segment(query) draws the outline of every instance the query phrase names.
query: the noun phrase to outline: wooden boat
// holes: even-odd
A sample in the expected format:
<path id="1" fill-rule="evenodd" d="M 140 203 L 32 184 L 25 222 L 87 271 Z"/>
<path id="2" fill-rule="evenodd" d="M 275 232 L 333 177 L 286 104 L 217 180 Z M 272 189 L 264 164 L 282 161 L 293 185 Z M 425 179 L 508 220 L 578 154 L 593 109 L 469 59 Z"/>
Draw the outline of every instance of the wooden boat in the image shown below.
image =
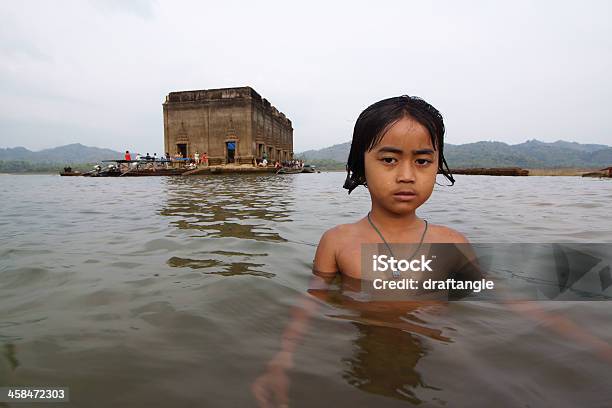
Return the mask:
<path id="1" fill-rule="evenodd" d="M 212 166 L 198 167 L 192 170 L 189 170 L 182 174 L 184 176 L 193 176 L 225 174 L 246 173 L 276 173 L 277 169 L 271 166 L 262 167 L 258 166 L 242 166 L 220 165 L 214 165 Z"/>
<path id="2" fill-rule="evenodd" d="M 302 173 L 320 173 L 320 170 L 317 169 L 315 165 L 310 165 L 306 164 L 308 165 L 304 165 L 302 169 Z"/>
<path id="3" fill-rule="evenodd" d="M 475 168 L 453 169 L 450 170 L 451 174 L 478 175 L 510 176 L 528 176 L 530 171 L 521 168 L 515 167 L 508 167 L 506 168 Z"/>
<path id="4" fill-rule="evenodd" d="M 64 168 L 62 172 L 60 172 L 60 176 L 81 176 L 84 174 L 78 171 L 72 171 L 72 168 L 70 167 L 64 167 Z"/>
<path id="5" fill-rule="evenodd" d="M 599 171 L 586 173 L 581 176 L 583 177 L 595 177 L 608 178 L 612 178 L 612 167 L 609 167 L 601 169 Z"/>
<path id="6" fill-rule="evenodd" d="M 72 172 L 69 167 L 64 168 L 64 171 L 59 174 L 62 176 L 73 176 L 96 177 L 130 177 L 153 176 L 174 176 L 181 175 L 191 169 L 186 167 L 170 168 L 166 167 L 167 161 L 163 160 L 151 161 L 153 160 L 103 160 L 102 163 L 112 163 L 104 167 L 100 165 L 96 165 L 93 170 L 84 173 Z"/>
<path id="7" fill-rule="evenodd" d="M 60 172 L 60 176 L 82 176 L 85 174 L 77 171 L 75 172 Z"/>
<path id="8" fill-rule="evenodd" d="M 295 174 L 302 173 L 302 168 L 296 168 L 282 167 L 277 170 L 276 174 Z"/>
<path id="9" fill-rule="evenodd" d="M 117 177 L 121 176 L 121 172 L 118 168 L 113 166 L 108 166 L 107 168 L 103 168 L 97 164 L 94 169 L 89 172 L 83 173 L 83 176 L 88 177 Z"/>
<path id="10" fill-rule="evenodd" d="M 165 169 L 146 169 L 128 172 L 121 174 L 121 177 L 129 177 L 152 176 L 177 176 L 182 175 L 190 169 L 186 168 L 182 168 L 172 169 L 173 168 Z"/>
<path id="11" fill-rule="evenodd" d="M 582 174 L 582 177 L 587 177 L 606 178 L 612 178 L 607 172 L 603 172 L 599 171 L 597 172 L 591 172 Z"/>

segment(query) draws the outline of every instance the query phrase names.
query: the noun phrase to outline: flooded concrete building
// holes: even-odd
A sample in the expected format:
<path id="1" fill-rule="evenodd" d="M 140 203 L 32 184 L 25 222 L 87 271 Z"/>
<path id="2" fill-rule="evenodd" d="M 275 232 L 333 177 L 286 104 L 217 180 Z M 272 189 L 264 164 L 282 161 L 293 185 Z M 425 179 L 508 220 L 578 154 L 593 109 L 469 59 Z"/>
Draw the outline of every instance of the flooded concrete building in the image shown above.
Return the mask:
<path id="1" fill-rule="evenodd" d="M 215 165 L 232 163 L 239 164 L 252 164 L 255 158 L 267 157 L 268 161 L 293 159 L 293 130 L 291 121 L 250 87 L 229 88 L 174 92 L 168 94 L 163 105 L 164 127 L 164 150 L 172 155 L 180 153 L 185 157 L 192 157 L 197 151 L 200 155 L 207 153 L 210 165 Z"/>

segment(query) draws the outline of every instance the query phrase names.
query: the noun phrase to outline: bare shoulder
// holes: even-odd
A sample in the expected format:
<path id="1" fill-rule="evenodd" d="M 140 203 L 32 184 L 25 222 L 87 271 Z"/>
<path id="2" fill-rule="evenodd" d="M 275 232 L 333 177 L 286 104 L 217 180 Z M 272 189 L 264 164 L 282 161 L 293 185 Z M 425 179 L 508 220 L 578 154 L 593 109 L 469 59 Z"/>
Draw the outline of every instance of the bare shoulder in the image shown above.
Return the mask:
<path id="1" fill-rule="evenodd" d="M 317 248 L 313 262 L 313 267 L 315 271 L 325 273 L 339 271 L 338 260 L 342 248 L 346 248 L 348 244 L 354 240 L 359 234 L 358 223 L 353 224 L 341 224 L 327 230 L 322 235 Z"/>
<path id="2" fill-rule="evenodd" d="M 434 243 L 469 243 L 469 240 L 460 232 L 452 228 L 440 225 L 434 225 L 430 224 L 428 234 L 427 241 Z"/>
<path id="3" fill-rule="evenodd" d="M 353 224 L 340 224 L 324 232 L 320 240 L 319 245 L 329 246 L 333 246 L 337 247 L 340 246 L 348 240 L 352 239 L 359 234 L 359 223 L 355 223 Z"/>

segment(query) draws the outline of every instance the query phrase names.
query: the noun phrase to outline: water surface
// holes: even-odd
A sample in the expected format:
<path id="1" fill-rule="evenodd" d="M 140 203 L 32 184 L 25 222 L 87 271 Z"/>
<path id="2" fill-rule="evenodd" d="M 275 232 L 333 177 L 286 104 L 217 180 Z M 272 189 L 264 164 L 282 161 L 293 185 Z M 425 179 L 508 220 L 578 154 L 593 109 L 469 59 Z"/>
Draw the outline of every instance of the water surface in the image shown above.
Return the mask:
<path id="1" fill-rule="evenodd" d="M 321 234 L 334 225 L 356 221 L 367 213 L 370 199 L 363 187 L 348 196 L 342 188 L 344 173 L 277 175 L 232 175 L 208 177 L 83 178 L 79 177 L 0 175 L 0 385 L 70 386 L 72 407 L 144 406 L 255 406 L 250 386 L 279 348 L 281 335 L 289 320 L 293 305 L 298 304 L 308 288 L 312 260 Z M 340 304 L 321 304 L 296 352 L 295 368 L 290 372 L 290 405 L 427 406 L 487 405 L 490 400 L 501 406 L 606 406 L 610 399 L 610 365 L 589 348 L 495 302 L 457 302 L 444 307 L 421 307 L 395 314 L 362 311 Z M 458 176 L 455 187 L 438 187 L 418 214 L 433 223 L 454 227 L 475 242 L 612 242 L 612 224 L 608 215 L 612 194 L 611 181 L 573 177 L 526 177 Z M 611 312 L 608 302 L 551 302 L 542 306 L 579 324 L 580 329 L 607 342 L 612 341 Z"/>

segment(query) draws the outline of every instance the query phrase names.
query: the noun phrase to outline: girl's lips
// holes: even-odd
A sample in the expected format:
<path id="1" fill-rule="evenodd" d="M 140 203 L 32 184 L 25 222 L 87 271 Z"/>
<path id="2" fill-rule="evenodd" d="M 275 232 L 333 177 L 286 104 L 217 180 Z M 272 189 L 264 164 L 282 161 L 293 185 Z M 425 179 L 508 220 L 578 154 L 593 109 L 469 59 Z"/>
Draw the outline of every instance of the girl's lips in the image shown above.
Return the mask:
<path id="1" fill-rule="evenodd" d="M 399 201 L 409 201 L 413 200 L 416 196 L 416 194 L 411 192 L 401 192 L 393 194 L 394 199 L 398 200 Z"/>

